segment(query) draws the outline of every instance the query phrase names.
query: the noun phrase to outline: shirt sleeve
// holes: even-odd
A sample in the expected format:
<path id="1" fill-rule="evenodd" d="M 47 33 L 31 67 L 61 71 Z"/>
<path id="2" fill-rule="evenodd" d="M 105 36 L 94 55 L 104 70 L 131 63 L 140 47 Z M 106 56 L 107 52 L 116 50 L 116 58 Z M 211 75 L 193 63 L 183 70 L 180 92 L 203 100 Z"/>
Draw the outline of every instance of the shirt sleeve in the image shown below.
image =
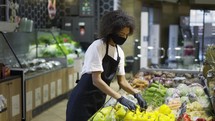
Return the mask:
<path id="1" fill-rule="evenodd" d="M 118 68 L 118 72 L 117 75 L 125 75 L 125 60 L 124 53 L 120 47 L 117 48 L 119 48 L 120 60 Z"/>
<path id="2" fill-rule="evenodd" d="M 94 71 L 99 71 L 103 72 L 102 61 L 103 56 L 102 54 L 102 50 L 103 52 L 101 45 L 98 44 L 98 43 L 94 43 L 90 46 L 89 46 L 85 54 L 84 64 L 83 68 L 82 73 L 92 73 Z"/>

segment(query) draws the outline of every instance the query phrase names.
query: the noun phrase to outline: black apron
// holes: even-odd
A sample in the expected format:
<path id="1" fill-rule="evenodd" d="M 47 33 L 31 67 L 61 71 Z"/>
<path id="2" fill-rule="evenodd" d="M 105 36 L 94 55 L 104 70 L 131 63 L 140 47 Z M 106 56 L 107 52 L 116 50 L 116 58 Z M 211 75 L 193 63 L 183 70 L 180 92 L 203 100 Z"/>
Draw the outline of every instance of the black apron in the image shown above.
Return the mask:
<path id="1" fill-rule="evenodd" d="M 67 104 L 66 119 L 66 121 L 86 121 L 102 107 L 105 102 L 106 98 L 106 94 L 93 85 L 92 78 L 92 74 L 83 74 L 80 80 L 74 89 L 73 89 Z M 106 44 L 106 53 L 102 61 L 103 70 L 104 70 L 101 75 L 103 77 L 101 77 L 105 82 L 106 84 L 110 86 L 110 84 L 116 73 L 120 59 L 118 49 L 116 45 L 117 53 L 117 61 L 108 55 L 108 48 L 109 44 Z"/>

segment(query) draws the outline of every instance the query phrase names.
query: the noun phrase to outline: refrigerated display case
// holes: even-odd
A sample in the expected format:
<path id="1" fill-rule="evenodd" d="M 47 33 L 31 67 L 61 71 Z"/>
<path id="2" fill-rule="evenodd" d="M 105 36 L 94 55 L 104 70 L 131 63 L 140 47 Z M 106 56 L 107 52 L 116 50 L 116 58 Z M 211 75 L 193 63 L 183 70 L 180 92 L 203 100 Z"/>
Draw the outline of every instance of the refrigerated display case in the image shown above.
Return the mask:
<path id="1" fill-rule="evenodd" d="M 41 58 L 63 58 L 67 61 L 62 63 L 66 66 L 74 64 L 74 58 L 80 57 L 82 53 L 82 50 L 80 44 L 74 40 L 73 36 L 70 32 L 57 29 L 53 29 L 49 30 L 38 30 L 37 35 L 37 43 L 38 41 L 37 48 L 37 56 Z"/>
<path id="2" fill-rule="evenodd" d="M 0 48 L 0 59 L 1 63 L 2 63 L 7 66 L 11 68 L 14 67 L 20 68 L 21 67 L 21 63 L 18 59 L 18 58 L 15 54 L 14 50 L 12 48 L 8 43 L 8 41 L 7 41 L 3 32 L 1 32 L 0 35 L 0 44 L 1 42 L 0 46 L 1 50 Z"/>
<path id="3" fill-rule="evenodd" d="M 27 73 L 35 73 L 42 72 L 58 68 L 73 66 L 74 62 L 74 59 L 82 56 L 82 51 L 78 43 L 72 40 L 71 36 L 67 33 L 65 31 L 57 30 L 37 30 L 33 32 L 12 32 L 4 33 L 4 35 L 9 42 L 14 51 L 15 56 L 16 55 L 17 59 L 20 63 L 20 65 L 14 64 L 10 66 L 15 67 L 19 67 L 25 69 L 26 74 Z"/>
<path id="4" fill-rule="evenodd" d="M 23 114 L 22 119 L 29 121 L 34 117 L 59 101 L 66 98 L 68 93 L 72 90 L 75 85 L 75 80 L 77 80 L 77 72 L 74 68 L 74 62 L 68 64 L 68 57 L 75 60 L 77 56 L 81 57 L 80 50 L 75 50 L 76 48 L 75 44 L 71 45 L 63 41 L 70 41 L 69 39 L 70 35 L 67 35 L 59 30 L 54 31 L 48 30 L 37 30 L 32 32 L 14 32 L 2 33 L 2 37 L 0 39 L 3 38 L 9 43 L 4 43 L 0 45 L 0 56 L 2 61 L 7 65 L 12 68 L 19 69 L 23 70 L 22 87 L 21 89 L 23 94 L 22 99 L 23 99 L 22 104 L 23 108 L 22 110 Z M 10 49 L 5 47 L 6 44 L 10 45 Z M 72 57 L 71 53 L 74 54 Z M 51 49 L 51 51 L 47 50 Z"/>
<path id="5" fill-rule="evenodd" d="M 14 63 L 10 65 L 14 68 L 20 68 L 24 70 L 25 72 L 25 74 L 32 74 L 30 75 L 36 74 L 40 72 L 45 72 L 45 71 L 53 69 L 57 67 L 58 68 L 62 67 L 62 66 L 61 62 L 56 61 L 53 59 L 52 61 L 44 59 L 45 58 L 39 58 L 37 55 L 37 51 L 32 49 L 32 45 L 36 45 L 37 43 L 36 38 L 37 32 L 28 32 L 30 33 L 24 32 L 7 32 L 9 33 L 4 33 L 4 35 L 11 47 L 14 53 L 15 57 L 17 57 L 17 62 L 18 60 L 19 64 L 18 66 L 16 63 Z M 12 58 L 11 60 L 13 60 Z"/>
<path id="6" fill-rule="evenodd" d="M 23 113 L 22 110 L 23 110 L 22 105 L 22 93 L 23 91 L 21 87 L 22 87 L 23 82 L 22 77 L 22 73 L 16 73 L 17 71 L 21 72 L 22 71 L 17 69 L 21 67 L 21 65 L 17 57 L 14 52 L 9 43 L 6 39 L 3 32 L 0 32 L 0 66 L 0 91 L 0 101 L 1 107 L 0 116 L 0 120 L 21 120 L 22 118 Z M 7 67 L 9 74 L 6 74 L 5 76 L 4 68 Z M 16 65 L 16 69 L 12 67 L 15 65 Z"/>

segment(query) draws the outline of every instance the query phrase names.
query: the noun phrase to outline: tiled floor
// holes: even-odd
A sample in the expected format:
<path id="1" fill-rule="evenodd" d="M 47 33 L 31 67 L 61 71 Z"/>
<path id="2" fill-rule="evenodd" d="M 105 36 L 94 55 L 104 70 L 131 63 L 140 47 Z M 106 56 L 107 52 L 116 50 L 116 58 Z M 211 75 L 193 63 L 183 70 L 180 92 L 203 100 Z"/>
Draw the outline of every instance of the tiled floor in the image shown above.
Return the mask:
<path id="1" fill-rule="evenodd" d="M 67 102 L 67 99 L 64 100 L 58 103 L 52 107 L 48 109 L 39 115 L 33 118 L 31 121 L 65 121 L 66 117 L 65 119 L 66 114 L 65 114 Z"/>
<path id="2" fill-rule="evenodd" d="M 66 111 L 67 99 L 64 100 L 58 103 L 52 107 L 43 112 L 39 115 L 33 118 L 31 121 L 65 121 Z M 117 85 L 116 81 L 113 81 L 110 86 L 115 90 L 117 91 L 119 88 L 118 83 Z M 109 99 L 109 97 L 106 98 Z"/>

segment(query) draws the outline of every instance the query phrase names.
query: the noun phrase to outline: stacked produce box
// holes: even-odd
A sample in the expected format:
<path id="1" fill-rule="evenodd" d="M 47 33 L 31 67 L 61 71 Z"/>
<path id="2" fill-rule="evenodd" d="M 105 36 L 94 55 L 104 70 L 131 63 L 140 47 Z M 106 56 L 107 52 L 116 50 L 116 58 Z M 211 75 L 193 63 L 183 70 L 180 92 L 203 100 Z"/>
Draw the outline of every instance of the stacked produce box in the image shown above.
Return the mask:
<path id="1" fill-rule="evenodd" d="M 202 75 L 198 74 L 186 73 L 179 73 L 163 71 L 154 71 L 146 72 L 142 71 L 135 75 L 133 79 L 130 82 L 131 86 L 140 90 L 144 99 L 145 99 L 149 107 L 145 110 L 138 107 L 137 101 L 132 95 L 125 93 L 124 94 L 125 97 L 137 104 L 137 109 L 134 111 L 129 110 L 125 107 L 113 99 L 108 101 L 112 103 L 106 103 L 102 109 L 101 109 L 90 118 L 89 121 L 177 121 L 213 121 L 214 115 L 214 111 L 212 107 L 212 103 L 210 99 L 205 91 L 205 86 L 202 82 Z"/>

